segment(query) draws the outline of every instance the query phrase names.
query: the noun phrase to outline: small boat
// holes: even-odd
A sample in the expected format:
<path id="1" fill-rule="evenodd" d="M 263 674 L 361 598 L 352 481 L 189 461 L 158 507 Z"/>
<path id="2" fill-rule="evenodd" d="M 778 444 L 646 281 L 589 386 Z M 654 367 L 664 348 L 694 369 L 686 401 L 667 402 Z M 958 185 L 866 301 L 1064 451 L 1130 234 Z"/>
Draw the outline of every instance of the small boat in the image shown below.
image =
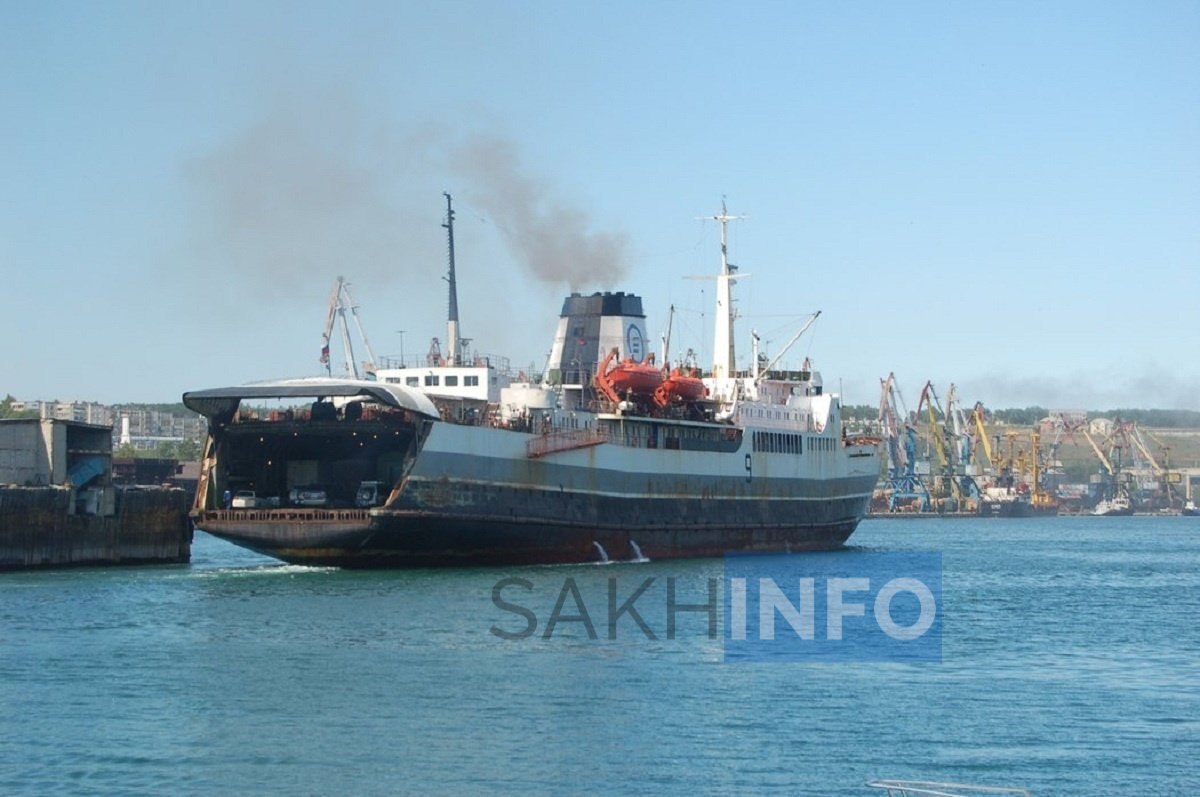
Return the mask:
<path id="1" fill-rule="evenodd" d="M 638 362 L 628 357 L 613 365 L 613 361 L 619 356 L 619 349 L 613 348 L 598 366 L 594 380 L 597 387 L 609 398 L 616 403 L 629 396 L 652 396 L 664 381 L 663 370 L 654 364 L 654 353 L 648 354 L 644 362 Z"/>
<path id="2" fill-rule="evenodd" d="M 1117 497 L 1112 499 L 1105 499 L 1100 501 L 1093 509 L 1092 514 L 1096 516 L 1129 516 L 1134 514 L 1134 510 L 1126 497 Z"/>
<path id="3" fill-rule="evenodd" d="M 654 391 L 654 399 L 656 404 L 661 407 L 668 407 L 671 403 L 681 401 L 685 402 L 696 401 L 705 397 L 708 392 L 702 379 L 698 377 L 694 371 L 690 370 L 686 372 L 675 367 Z"/>
<path id="4" fill-rule="evenodd" d="M 1181 511 L 1182 516 L 1200 516 L 1200 508 L 1197 507 L 1194 502 L 1189 500 L 1185 504 Z"/>

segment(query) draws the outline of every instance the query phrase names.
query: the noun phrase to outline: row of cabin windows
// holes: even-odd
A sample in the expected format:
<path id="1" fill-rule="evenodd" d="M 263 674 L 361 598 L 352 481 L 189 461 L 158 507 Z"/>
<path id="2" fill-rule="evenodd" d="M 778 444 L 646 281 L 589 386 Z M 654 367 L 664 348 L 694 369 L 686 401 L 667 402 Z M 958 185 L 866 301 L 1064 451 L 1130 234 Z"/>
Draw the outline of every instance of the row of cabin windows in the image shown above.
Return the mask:
<path id="1" fill-rule="evenodd" d="M 425 387 L 439 386 L 441 377 L 437 375 L 424 375 L 423 381 Z M 463 387 L 477 387 L 479 383 L 479 377 L 475 375 L 467 375 L 462 378 Z M 404 379 L 404 384 L 409 387 L 421 387 L 421 376 L 409 376 Z M 459 377 L 455 375 L 446 375 L 444 383 L 445 387 L 459 387 Z M 390 383 L 400 383 L 401 379 L 397 377 L 390 377 L 386 380 Z"/>
<path id="2" fill-rule="evenodd" d="M 752 418 L 759 418 L 794 421 L 799 420 L 804 420 L 806 414 L 787 410 L 773 409 L 749 408 L 741 410 L 745 415 Z"/>
<path id="3" fill-rule="evenodd" d="M 754 432 L 752 442 L 753 450 L 762 452 L 771 453 L 803 454 L 805 436 L 795 434 L 768 432 Z M 833 451 L 835 442 L 833 438 L 823 437 L 808 437 L 808 445 L 811 451 Z"/>
<path id="4" fill-rule="evenodd" d="M 767 432 L 753 432 L 753 450 L 771 453 L 803 454 L 803 436 L 798 434 Z"/>

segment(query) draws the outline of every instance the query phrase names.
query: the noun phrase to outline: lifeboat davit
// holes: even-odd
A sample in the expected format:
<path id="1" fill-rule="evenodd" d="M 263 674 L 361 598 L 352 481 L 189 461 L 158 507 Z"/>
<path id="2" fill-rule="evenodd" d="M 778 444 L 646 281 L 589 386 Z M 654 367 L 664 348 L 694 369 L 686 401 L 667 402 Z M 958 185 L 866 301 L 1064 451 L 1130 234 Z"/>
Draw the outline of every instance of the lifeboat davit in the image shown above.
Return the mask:
<path id="1" fill-rule="evenodd" d="M 653 354 L 648 355 L 646 363 L 638 363 L 628 358 L 612 365 L 619 352 L 614 348 L 599 365 L 594 381 L 597 387 L 616 403 L 630 394 L 637 396 L 652 396 L 664 380 L 664 372 L 654 364 Z"/>
<path id="2" fill-rule="evenodd" d="M 672 369 L 670 373 L 655 390 L 654 395 L 655 403 L 664 408 L 675 401 L 691 402 L 704 398 L 708 391 L 702 380 L 692 371 L 684 372 L 681 368 Z"/>

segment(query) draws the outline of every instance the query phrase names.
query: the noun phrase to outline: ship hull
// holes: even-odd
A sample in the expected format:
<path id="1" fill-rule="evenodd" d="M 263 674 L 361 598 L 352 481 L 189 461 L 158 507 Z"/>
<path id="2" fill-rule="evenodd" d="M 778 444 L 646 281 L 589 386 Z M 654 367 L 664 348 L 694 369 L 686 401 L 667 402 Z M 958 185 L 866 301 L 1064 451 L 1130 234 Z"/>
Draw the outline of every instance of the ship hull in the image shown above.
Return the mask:
<path id="1" fill-rule="evenodd" d="M 842 459 L 824 451 L 803 457 L 750 454 L 736 442 L 728 452 L 651 449 L 601 445 L 556 452 L 530 459 L 526 445 L 542 438 L 495 429 L 437 424 L 398 489 L 385 506 L 372 509 L 282 509 L 198 511 L 193 517 L 198 528 L 235 543 L 292 563 L 374 568 L 575 563 L 638 558 L 637 551 L 652 559 L 717 556 L 731 552 L 828 550 L 842 546 L 866 511 L 877 478 L 873 448 L 856 471 L 847 470 Z"/>
<path id="2" fill-rule="evenodd" d="M 405 412 L 373 411 L 330 419 L 297 412 L 294 418 L 229 416 L 230 401 L 288 389 L 289 384 L 218 390 L 185 396 L 215 419 L 192 517 L 197 529 L 291 563 L 366 568 L 547 564 L 718 556 L 733 552 L 824 551 L 842 546 L 864 515 L 879 473 L 875 444 L 842 438 L 828 431 L 750 431 L 726 424 L 634 416 L 577 414 L 539 432 L 435 421 L 417 398 L 396 387 L 335 382 L 323 389 L 340 396 L 362 391 L 378 399 L 411 400 Z M 228 501 L 230 489 L 245 485 L 266 496 L 285 496 L 295 482 L 321 483 L 329 497 L 330 507 L 263 506 L 234 509 Z M 358 483 L 371 478 L 392 485 L 380 507 L 355 508 Z"/>
<path id="3" fill-rule="evenodd" d="M 211 512 L 197 517 L 198 528 L 237 544 L 292 563 L 357 568 L 387 568 L 581 563 L 610 560 L 659 559 L 720 556 L 732 552 L 799 552 L 840 548 L 854 531 L 866 506 L 862 498 L 797 505 L 787 502 L 769 509 L 760 502 L 715 502 L 700 500 L 620 500 L 621 513 L 639 517 L 637 521 L 603 522 L 588 519 L 564 520 L 528 514 L 533 495 L 512 494 L 507 501 L 499 496 L 486 504 L 487 512 L 422 508 L 361 512 L 327 512 L 328 519 L 271 518 L 272 510 Z M 608 502 L 597 496 L 563 496 L 557 503 L 569 514 L 593 515 Z"/>

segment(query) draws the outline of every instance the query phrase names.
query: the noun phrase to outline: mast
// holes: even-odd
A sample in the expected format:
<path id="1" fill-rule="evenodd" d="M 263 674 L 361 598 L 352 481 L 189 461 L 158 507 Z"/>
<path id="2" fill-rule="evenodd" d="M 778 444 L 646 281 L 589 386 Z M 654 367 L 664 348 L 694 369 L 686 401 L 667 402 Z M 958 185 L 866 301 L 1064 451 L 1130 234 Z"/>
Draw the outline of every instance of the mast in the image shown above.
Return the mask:
<path id="1" fill-rule="evenodd" d="M 662 339 L 662 350 L 661 359 L 664 370 L 670 370 L 669 352 L 673 322 L 673 316 L 675 312 L 675 305 L 670 304 L 667 327 Z"/>
<path id="2" fill-rule="evenodd" d="M 732 305 L 731 286 L 736 280 L 737 266 L 730 264 L 727 257 L 727 226 L 729 221 L 744 218 L 740 216 L 729 216 L 723 199 L 721 214 L 710 218 L 719 222 L 721 226 L 721 272 L 717 278 L 715 324 L 712 376 L 719 379 L 733 377 L 735 367 L 735 352 L 733 335 L 734 313 Z"/>
<path id="3" fill-rule="evenodd" d="M 447 192 L 443 192 L 446 199 L 447 207 L 446 220 L 442 226 L 447 230 L 448 238 L 448 249 L 449 271 L 446 279 L 448 283 L 448 322 L 447 331 L 448 365 L 456 366 L 461 364 L 458 322 L 459 324 L 456 282 L 453 226 L 454 214 L 451 195 Z"/>

